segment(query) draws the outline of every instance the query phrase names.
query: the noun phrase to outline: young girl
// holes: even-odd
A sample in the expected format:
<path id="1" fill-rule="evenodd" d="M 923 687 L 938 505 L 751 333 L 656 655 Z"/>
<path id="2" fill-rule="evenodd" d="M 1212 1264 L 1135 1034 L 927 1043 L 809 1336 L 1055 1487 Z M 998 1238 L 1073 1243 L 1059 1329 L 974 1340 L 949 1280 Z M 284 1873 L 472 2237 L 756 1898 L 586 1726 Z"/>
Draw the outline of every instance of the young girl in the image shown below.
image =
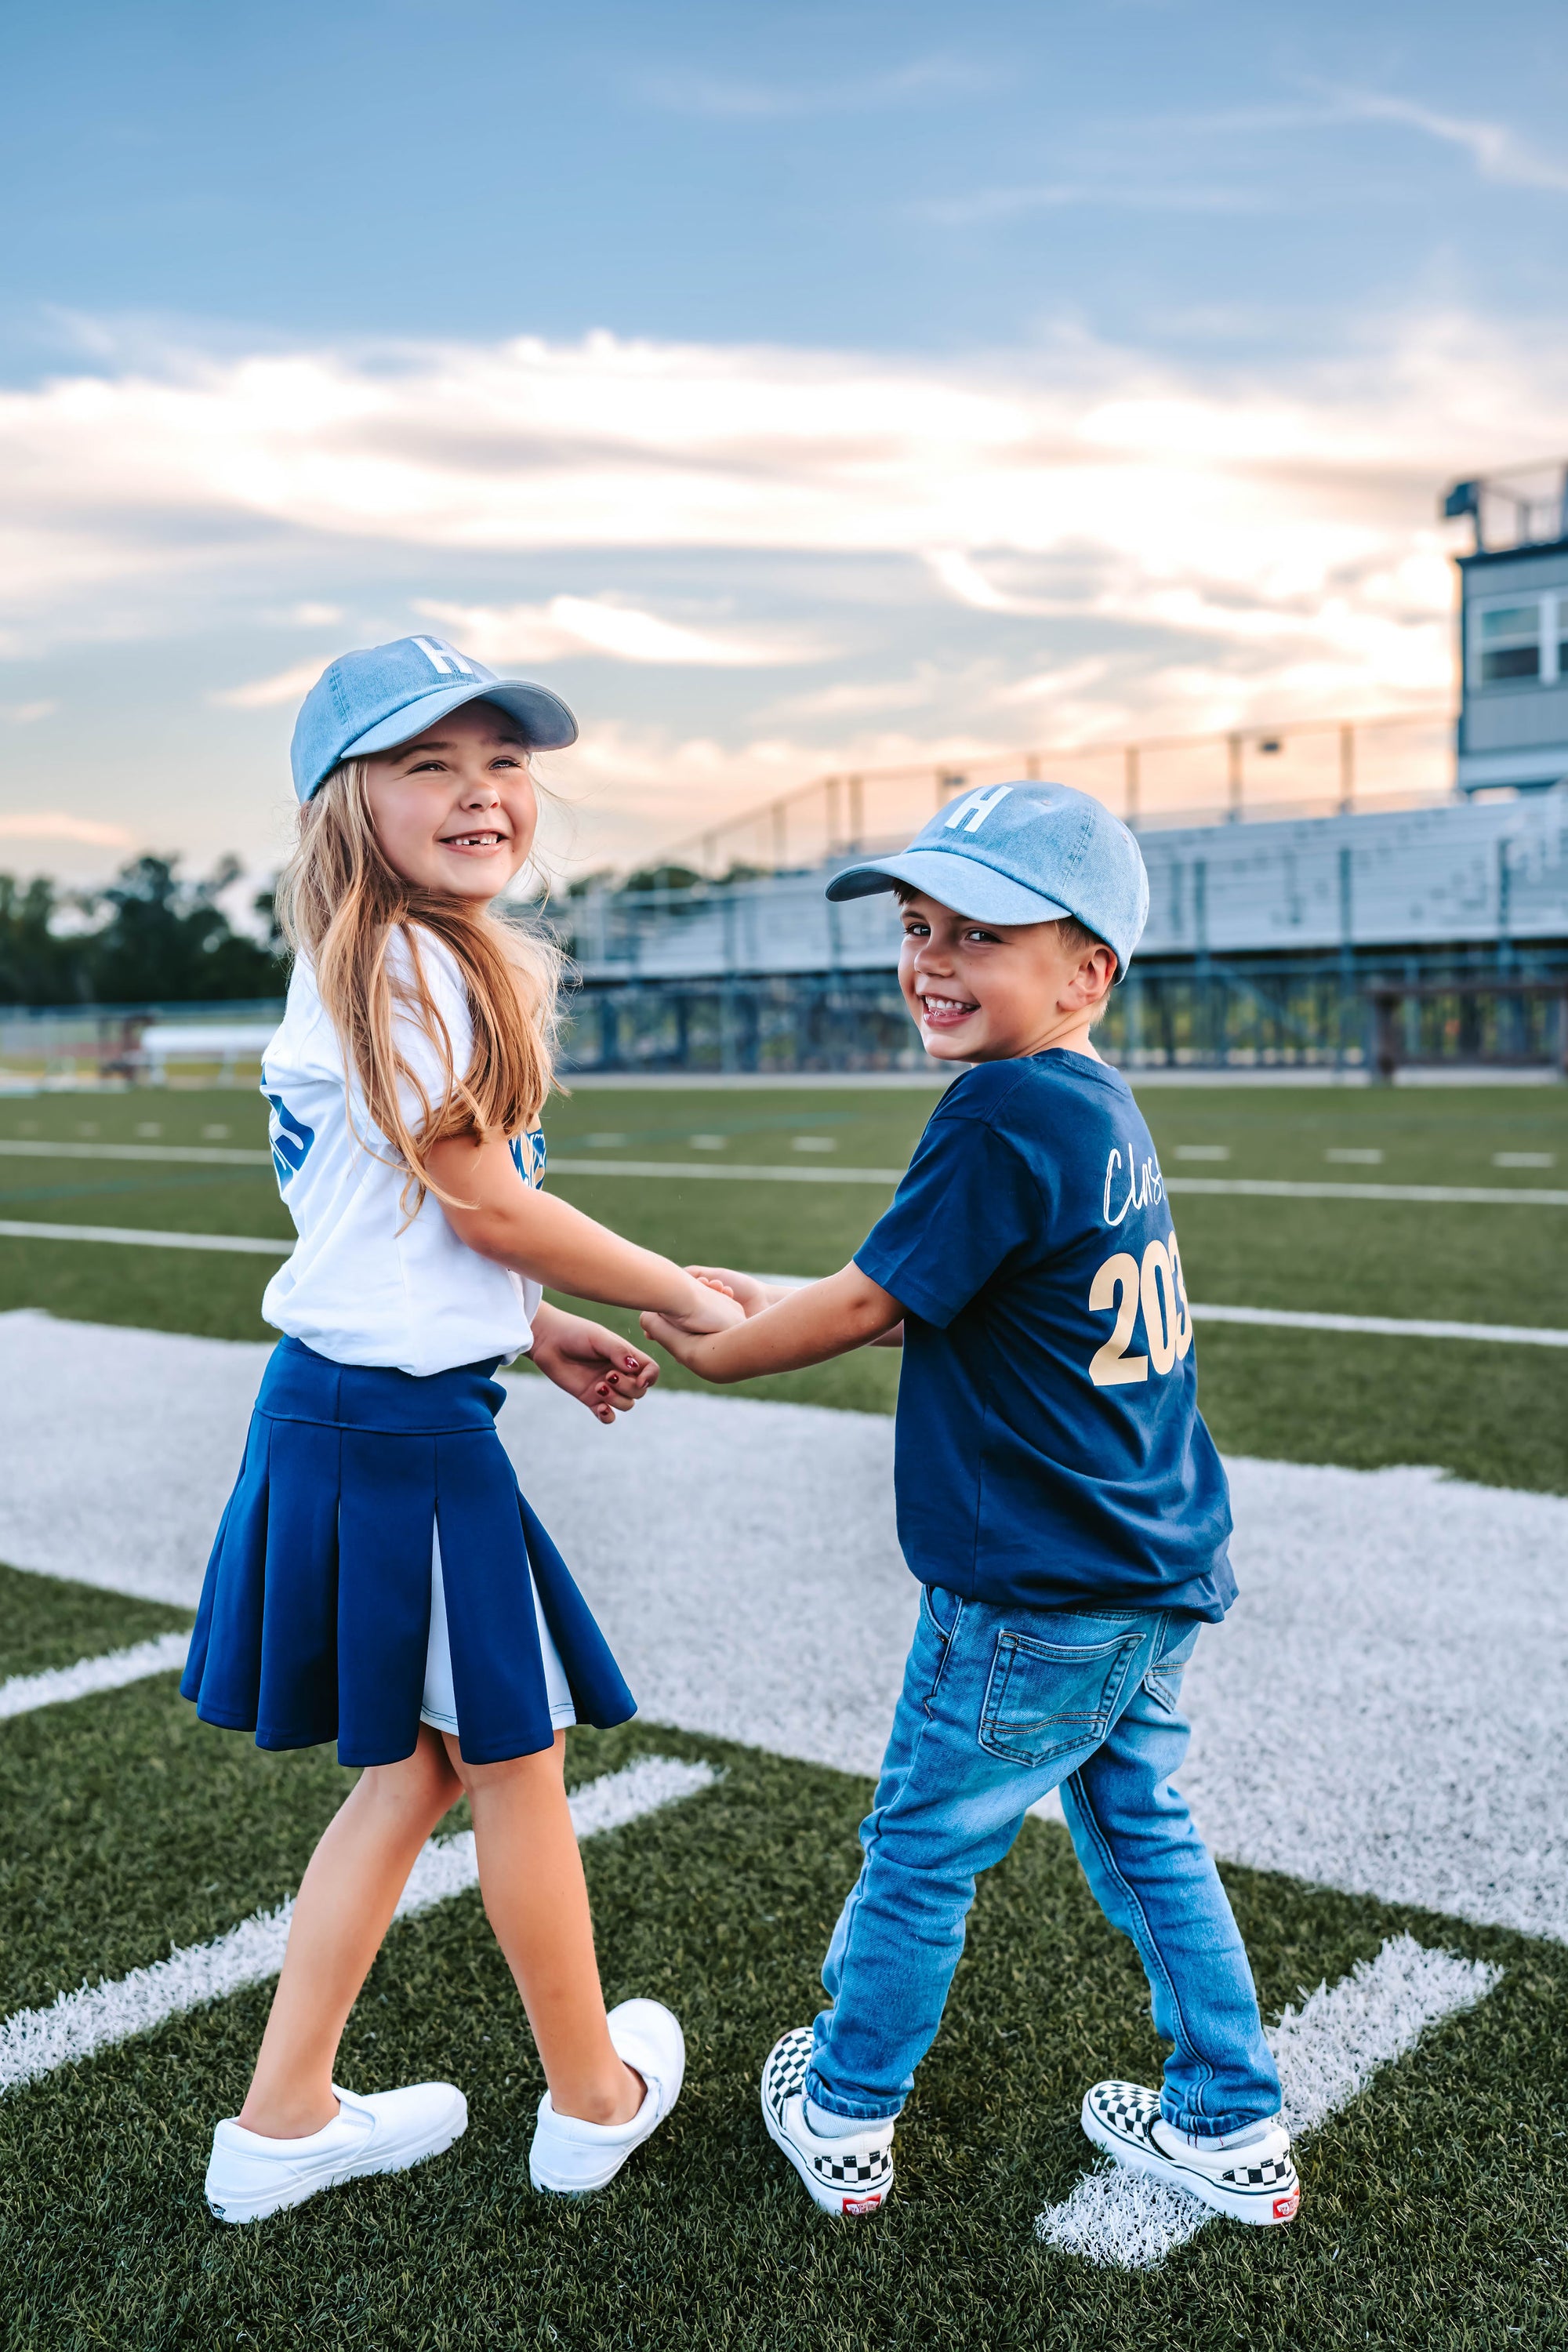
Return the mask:
<path id="1" fill-rule="evenodd" d="M 467 2126 L 464 2095 L 445 2083 L 357 2095 L 331 2080 L 342 2031 L 424 1841 L 461 1794 L 469 1797 L 485 1908 L 519 1987 L 548 2080 L 529 2158 L 535 2188 L 577 2193 L 605 2185 L 674 2105 L 685 2064 L 679 2023 L 658 2002 L 630 2000 L 605 2017 L 583 1873 L 563 1787 L 564 1727 L 621 1723 L 636 1706 L 592 1615 L 519 1486 L 493 1424 L 504 1393 L 492 1373 L 521 1352 L 609 1424 L 648 1388 L 656 1364 L 608 1329 L 542 1303 L 541 1286 L 662 1313 L 695 1333 L 740 1318 L 737 1305 L 541 1191 L 554 972 L 546 952 L 487 911 L 529 857 L 538 818 L 529 755 L 575 740 L 573 715 L 546 689 L 498 677 L 438 641 L 415 637 L 331 664 L 302 708 L 292 750 L 300 834 L 279 898 L 296 961 L 285 1019 L 263 1062 L 275 1162 L 300 1239 L 262 1303 L 282 1338 L 263 1377 L 240 1475 L 215 1542 L 182 1688 L 205 1722 L 248 1730 L 268 1749 L 337 1740 L 340 1761 L 363 1769 L 307 1868 L 255 2074 L 239 2116 L 216 2125 L 205 2194 L 226 2221 L 258 2219 L 352 2177 L 401 2169 L 447 2148 Z"/>

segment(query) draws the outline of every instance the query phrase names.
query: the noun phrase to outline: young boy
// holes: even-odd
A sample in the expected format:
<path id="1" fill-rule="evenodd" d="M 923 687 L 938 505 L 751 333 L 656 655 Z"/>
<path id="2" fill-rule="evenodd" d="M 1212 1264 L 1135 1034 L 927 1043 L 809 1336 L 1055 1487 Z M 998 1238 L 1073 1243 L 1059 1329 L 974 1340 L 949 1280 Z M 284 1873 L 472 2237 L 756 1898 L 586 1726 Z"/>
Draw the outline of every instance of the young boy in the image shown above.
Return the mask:
<path id="1" fill-rule="evenodd" d="M 1112 2158 L 1249 2223 L 1290 2221 L 1300 2190 L 1246 1954 L 1224 1890 L 1173 1780 L 1189 1742 L 1179 1691 L 1202 1624 L 1221 1620 L 1233 1599 L 1227 1482 L 1196 1404 L 1190 1307 L 1155 1150 L 1129 1087 L 1094 1051 L 1090 1027 L 1132 954 L 1147 915 L 1148 884 L 1135 837 L 1091 798 L 1058 785 L 1026 783 L 972 793 L 937 814 L 906 853 L 838 874 L 830 898 L 896 889 L 903 908 L 900 987 L 932 1059 L 967 1064 L 934 1111 L 890 1207 L 841 1274 L 791 1293 L 718 1272 L 748 1309 L 746 1323 L 699 1339 L 645 1316 L 647 1332 L 708 1380 L 728 1382 L 814 1363 L 903 1329 L 895 1476 L 900 1547 L 926 1591 L 872 1810 L 860 1831 L 865 1860 L 834 1932 L 822 1976 L 832 2006 L 774 2045 L 761 2086 L 766 2126 L 820 2207 L 841 2215 L 874 2211 L 891 2193 L 893 2126 L 940 2022 L 979 1874 L 1005 1855 L 1032 1804 L 1058 1788 L 1080 1864 L 1107 1917 L 1133 1941 L 1150 1979 L 1155 2031 L 1172 2045 L 1161 2090 L 1103 2081 L 1085 2095 L 1081 2126 Z"/>

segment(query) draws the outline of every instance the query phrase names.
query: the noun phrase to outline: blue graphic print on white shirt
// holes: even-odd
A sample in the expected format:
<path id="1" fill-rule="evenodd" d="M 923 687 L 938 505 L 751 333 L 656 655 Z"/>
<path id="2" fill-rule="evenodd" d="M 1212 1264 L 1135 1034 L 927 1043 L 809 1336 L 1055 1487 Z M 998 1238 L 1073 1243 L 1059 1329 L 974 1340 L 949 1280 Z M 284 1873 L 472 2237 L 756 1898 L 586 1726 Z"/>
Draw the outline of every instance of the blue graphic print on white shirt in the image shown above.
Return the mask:
<path id="1" fill-rule="evenodd" d="M 314 1130 L 301 1119 L 290 1113 L 279 1096 L 267 1092 L 265 1086 L 262 1090 L 271 1108 L 269 1125 L 270 1145 L 280 1193 L 286 1196 L 289 1179 L 299 1171 L 314 1140 Z"/>

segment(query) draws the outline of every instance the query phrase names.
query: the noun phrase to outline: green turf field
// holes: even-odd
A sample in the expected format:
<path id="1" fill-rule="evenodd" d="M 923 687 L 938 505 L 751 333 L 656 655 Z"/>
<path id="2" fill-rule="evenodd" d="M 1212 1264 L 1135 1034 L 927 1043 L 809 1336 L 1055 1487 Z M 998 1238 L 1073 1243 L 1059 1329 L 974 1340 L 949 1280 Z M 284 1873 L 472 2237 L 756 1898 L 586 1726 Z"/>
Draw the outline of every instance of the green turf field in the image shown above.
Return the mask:
<path id="1" fill-rule="evenodd" d="M 720 1786 L 585 1848 L 607 1996 L 661 1995 L 680 2011 L 691 2055 L 677 2116 L 607 2194 L 577 2208 L 536 2198 L 526 2182 L 526 2147 L 542 2081 L 515 1997 L 473 1893 L 394 1928 L 346 2035 L 342 2072 L 363 2089 L 443 2073 L 465 2084 L 473 2119 L 454 2152 L 402 2182 L 358 2184 L 250 2231 L 214 2225 L 199 2195 L 212 2117 L 237 2105 L 267 2006 L 267 1989 L 240 1994 L 0 2098 L 0 2256 L 5 2345 L 144 2352 L 327 2344 L 363 2352 L 547 2346 L 801 2352 L 920 2345 L 1135 2352 L 1135 2347 L 1544 2347 L 1568 2341 L 1568 2151 L 1560 2093 L 1568 2074 L 1568 1952 L 1235 1868 L 1226 1873 L 1269 2013 L 1400 1932 L 1504 1966 L 1504 1982 L 1477 2011 L 1439 2029 L 1306 2148 L 1303 2216 L 1289 2232 L 1247 2232 L 1217 2223 L 1154 2273 L 1106 2272 L 1035 2243 L 1033 2218 L 1086 2169 L 1076 2110 L 1084 2082 L 1109 2072 L 1152 2079 L 1159 2062 L 1136 1958 L 1097 1914 L 1060 1829 L 1033 1822 L 982 1889 L 949 2014 L 899 2137 L 899 2192 L 878 2222 L 845 2228 L 815 2214 L 765 2141 L 754 2105 L 757 2063 L 777 2031 L 814 2012 L 820 1951 L 854 1865 L 865 1782 L 637 1724 L 571 1738 L 574 1783 L 647 1752 L 704 1757 L 723 1770 Z M 0 1735 L 5 1808 L 0 2004 L 5 2011 L 221 1929 L 289 1891 L 346 1782 L 325 1750 L 274 1758 L 197 1722 L 164 1677 L 12 1721 Z M 0 1591 L 26 1658 L 163 1630 L 169 1614 L 34 1578 Z"/>
<path id="2" fill-rule="evenodd" d="M 950 2011 L 899 2137 L 899 2193 L 875 2223 L 846 2229 L 816 2216 L 761 2131 L 756 2069 L 775 2033 L 814 2013 L 822 1948 L 854 1866 L 866 1782 L 644 1723 L 570 1738 L 574 1784 L 652 1752 L 706 1759 L 720 1785 L 585 1848 L 608 1996 L 664 1996 L 686 2024 L 690 2073 L 676 2117 L 606 2195 L 575 2209 L 532 2194 L 525 2156 L 541 2078 L 516 2000 L 473 1893 L 395 1927 L 347 2032 L 342 2073 L 365 2090 L 437 2073 L 465 2085 L 473 2120 L 455 2151 L 404 2182 L 363 2183 L 249 2231 L 213 2224 L 199 2194 L 212 2119 L 237 2105 L 268 2000 L 261 1987 L 0 2096 L 0 2345 L 115 2352 L 550 2347 L 824 2352 L 900 2346 L 1292 2351 L 1361 2344 L 1472 2352 L 1568 2343 L 1567 1951 L 1558 1946 L 1227 1867 L 1268 2016 L 1403 1931 L 1506 1970 L 1480 2007 L 1439 2027 L 1305 2147 L 1302 2218 L 1278 2234 L 1214 2225 L 1153 2273 L 1108 2271 L 1039 2246 L 1032 2224 L 1087 2168 L 1077 2101 L 1096 2075 L 1154 2078 L 1159 2061 L 1137 1959 L 1096 1912 L 1060 1828 L 1033 1822 L 981 1892 Z M 328 1750 L 277 1757 L 197 1723 L 166 1675 L 0 1722 L 0 2018 L 219 1933 L 290 1892 L 347 1782 Z M 1484 1481 L 1568 1491 L 1568 1351 L 1209 1326 L 1199 1337 L 1205 1409 L 1226 1447 L 1321 1463 L 1436 1462 Z M 1198 1300 L 1568 1328 L 1568 1209 L 1176 1196 L 1191 1291 Z M 1568 1184 L 1568 1092 L 1517 1089 L 1381 1093 L 1151 1089 L 1144 1103 L 1167 1173 L 1555 1188 Z M 893 1169 L 906 1159 L 931 1098 L 913 1092 L 590 1090 L 555 1107 L 547 1125 L 555 1157 Z M 842 1264 L 887 1198 L 879 1186 L 602 1175 L 555 1177 L 582 1206 L 674 1255 L 808 1274 Z M 258 1339 L 263 1257 L 0 1239 L 0 1307 Z M 0 1154 L 0 1218 L 280 1237 L 289 1230 L 268 1169 L 120 1160 Z M 243 1090 L 0 1100 L 0 1140 L 260 1150 L 262 1106 Z M 0 1682 L 178 1627 L 180 1612 L 0 1570 Z M 773 1384 L 781 1395 L 888 1410 L 898 1360 L 882 1352 Z"/>
<path id="3" fill-rule="evenodd" d="M 1210 1326 L 1198 1338 L 1204 1411 L 1229 1451 L 1353 1465 L 1429 1462 L 1479 1481 L 1568 1491 L 1568 1351 Z M 1178 1196 L 1173 1201 L 1191 1292 L 1198 1301 L 1413 1318 L 1568 1327 L 1568 1208 Z M 1150 1087 L 1142 1103 L 1168 1175 L 1558 1189 L 1568 1187 L 1568 1088 L 1321 1089 Z M 584 1090 L 552 1106 L 546 1129 L 554 1158 L 889 1170 L 903 1165 L 934 1097 L 921 1091 L 746 1088 Z M 588 1211 L 669 1255 L 784 1273 L 823 1274 L 846 1262 L 889 1195 L 876 1185 L 557 1174 L 553 1185 Z M 37 1306 L 69 1317 L 260 1339 L 264 1259 L 0 1238 L 0 1306 Z M 268 1169 L 0 1156 L 0 1218 L 279 1236 L 290 1230 Z M 0 1099 L 0 1139 L 263 1150 L 264 1105 L 239 1088 Z M 882 1350 L 761 1385 L 759 1394 L 890 1411 L 898 1360 Z M 1498 1167 L 1499 1156 L 1545 1164 Z"/>

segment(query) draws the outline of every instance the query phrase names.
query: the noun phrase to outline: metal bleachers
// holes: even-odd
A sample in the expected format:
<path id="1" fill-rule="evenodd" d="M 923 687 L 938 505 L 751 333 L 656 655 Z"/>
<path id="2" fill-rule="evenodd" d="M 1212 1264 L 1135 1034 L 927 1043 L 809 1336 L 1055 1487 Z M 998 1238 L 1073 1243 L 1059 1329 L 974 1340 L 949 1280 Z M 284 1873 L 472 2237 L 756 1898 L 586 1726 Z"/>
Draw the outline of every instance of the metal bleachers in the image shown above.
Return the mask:
<path id="1" fill-rule="evenodd" d="M 1309 819 L 1145 830 L 1140 836 L 1151 879 L 1151 912 L 1142 955 L 1194 958 L 1312 953 L 1332 949 L 1421 948 L 1486 942 L 1568 940 L 1568 787 L 1516 799 Z M 821 866 L 723 886 L 639 893 L 594 892 L 573 903 L 574 957 L 586 982 L 887 970 L 897 959 L 898 927 L 893 901 L 886 896 L 830 905 L 822 895 L 826 877 L 852 857 L 848 851 Z"/>

